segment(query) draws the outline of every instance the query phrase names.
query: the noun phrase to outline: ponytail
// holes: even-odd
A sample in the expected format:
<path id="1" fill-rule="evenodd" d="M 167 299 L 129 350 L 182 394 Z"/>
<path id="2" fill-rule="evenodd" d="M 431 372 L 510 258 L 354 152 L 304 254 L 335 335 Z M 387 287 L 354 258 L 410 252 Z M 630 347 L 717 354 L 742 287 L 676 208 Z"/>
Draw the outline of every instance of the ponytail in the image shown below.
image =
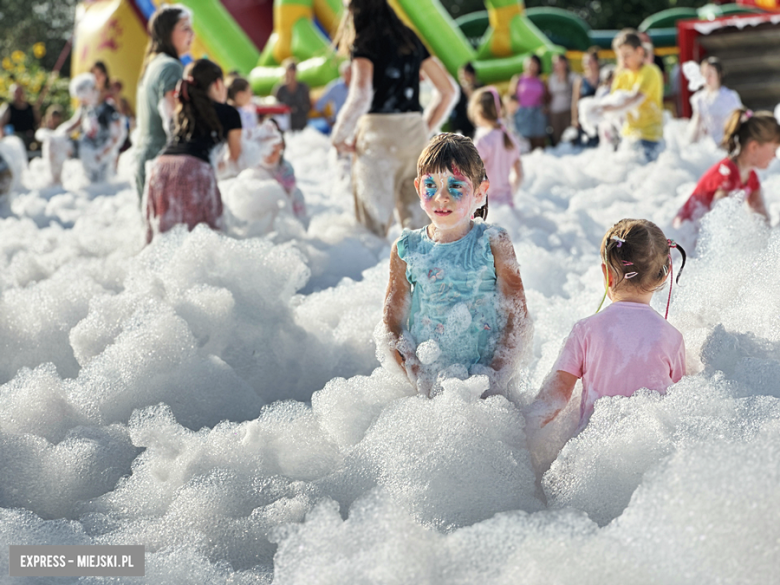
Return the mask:
<path id="1" fill-rule="evenodd" d="M 751 140 L 764 144 L 771 142 L 780 143 L 780 125 L 772 112 L 762 111 L 755 112 L 743 107 L 733 111 L 724 128 L 724 137 L 722 145 L 732 157 L 740 154 L 742 148 Z"/>
<path id="2" fill-rule="evenodd" d="M 175 93 L 177 101 L 174 117 L 174 137 L 178 140 L 191 140 L 197 136 L 213 136 L 219 139 L 223 139 L 223 129 L 209 94 L 209 89 L 213 83 L 222 78 L 222 70 L 218 65 L 206 59 L 200 59 L 189 64 L 185 70 L 183 79 L 178 82 Z"/>
<path id="3" fill-rule="evenodd" d="M 474 211 L 473 218 L 480 218 L 484 221 L 486 221 L 488 214 L 488 196 L 486 193 L 485 198 L 485 204 L 479 208 Z"/>
<path id="4" fill-rule="evenodd" d="M 501 99 L 497 89 L 491 85 L 474 92 L 469 103 L 467 113 L 472 122 L 475 123 L 477 114 L 487 121 L 497 124 L 503 135 L 503 139 L 504 147 L 508 150 L 513 150 L 515 146 L 503 122 L 502 115 Z"/>

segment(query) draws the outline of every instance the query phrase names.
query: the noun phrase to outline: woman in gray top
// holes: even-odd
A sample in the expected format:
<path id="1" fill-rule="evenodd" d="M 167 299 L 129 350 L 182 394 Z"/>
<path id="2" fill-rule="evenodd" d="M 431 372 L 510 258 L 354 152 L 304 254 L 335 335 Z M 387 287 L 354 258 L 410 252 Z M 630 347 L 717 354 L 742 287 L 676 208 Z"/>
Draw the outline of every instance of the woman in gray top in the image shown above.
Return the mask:
<path id="1" fill-rule="evenodd" d="M 145 178 L 145 165 L 147 161 L 155 158 L 166 144 L 170 121 L 175 104 L 174 92 L 177 82 L 182 78 L 183 66 L 178 58 L 189 51 L 193 38 L 192 15 L 186 7 L 177 4 L 160 6 L 149 21 L 148 28 L 150 38 L 147 48 L 137 92 L 137 119 L 138 133 L 135 147 L 137 155 L 136 183 L 139 195 L 143 193 Z"/>

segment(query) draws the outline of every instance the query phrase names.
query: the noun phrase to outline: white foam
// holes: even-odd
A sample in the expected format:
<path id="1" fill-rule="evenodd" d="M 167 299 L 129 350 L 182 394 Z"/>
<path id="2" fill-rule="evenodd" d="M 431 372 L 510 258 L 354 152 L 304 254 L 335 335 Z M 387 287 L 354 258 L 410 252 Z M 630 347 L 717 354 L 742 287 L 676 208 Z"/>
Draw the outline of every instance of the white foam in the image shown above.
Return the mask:
<path id="1" fill-rule="evenodd" d="M 774 503 L 780 476 L 780 323 L 779 230 L 761 225 L 734 201 L 723 201 L 703 220 L 700 231 L 671 229 L 670 221 L 700 175 L 723 156 L 712 144 L 684 145 L 685 124 L 667 123 L 666 149 L 655 163 L 644 165 L 631 152 L 553 150 L 526 155 L 524 187 L 515 195 L 516 208 L 491 207 L 490 220 L 507 229 L 515 246 L 535 331 L 529 362 L 519 366 L 509 397 L 478 398 L 487 388 L 487 376 L 446 380 L 434 399 L 422 398 L 403 375 L 378 367 L 372 333 L 382 314 L 390 245 L 355 225 L 349 181 L 328 153 L 328 139 L 310 130 L 288 136 L 287 158 L 292 162 L 312 219 L 308 231 L 278 218 L 254 238 L 247 218 L 234 218 L 229 237 L 204 228 L 171 230 L 145 248 L 130 158 L 121 158 L 119 180 L 89 186 L 77 161 L 65 164 L 64 187 L 45 188 L 35 163 L 23 176 L 23 185 L 0 215 L 0 460 L 0 540 L 5 544 L 146 544 L 147 583 L 553 583 L 769 583 L 775 579 L 780 513 Z M 532 400 L 574 322 L 593 313 L 603 293 L 598 248 L 605 230 L 622 217 L 648 217 L 689 250 L 689 263 L 674 290 L 669 320 L 684 333 L 691 373 L 662 397 L 650 392 L 598 401 L 589 427 L 568 443 L 578 412 L 577 399 L 539 436 L 532 459 L 518 406 Z M 760 174 L 769 210 L 776 224 L 780 213 L 780 162 Z M 238 206 L 223 189 L 232 212 L 265 204 L 246 189 Z M 666 290 L 652 301 L 657 311 L 665 308 Z M 531 465 L 551 468 L 539 482 Z"/>

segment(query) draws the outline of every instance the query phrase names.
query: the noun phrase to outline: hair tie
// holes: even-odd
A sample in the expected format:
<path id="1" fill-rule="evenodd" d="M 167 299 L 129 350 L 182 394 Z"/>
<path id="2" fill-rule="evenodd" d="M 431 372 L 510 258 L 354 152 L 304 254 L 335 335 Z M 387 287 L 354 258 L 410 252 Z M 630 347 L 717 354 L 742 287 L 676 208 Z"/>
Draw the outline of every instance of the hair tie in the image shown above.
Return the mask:
<path id="1" fill-rule="evenodd" d="M 753 111 L 749 109 L 748 108 L 745 112 L 745 119 L 746 121 L 750 119 L 753 115 Z"/>
<path id="2" fill-rule="evenodd" d="M 629 272 L 631 273 L 626 273 L 623 278 L 630 279 L 638 275 L 638 272 Z"/>
<path id="3" fill-rule="evenodd" d="M 616 241 L 617 243 L 616 247 L 620 248 L 625 241 L 625 240 L 615 235 L 614 235 L 609 239 Z"/>
<path id="4" fill-rule="evenodd" d="M 666 310 L 665 315 L 665 319 L 667 319 L 670 305 L 672 290 L 672 286 L 674 282 L 679 283 L 679 279 L 686 262 L 686 254 L 683 248 L 677 244 L 674 240 L 667 239 L 667 243 L 669 248 L 668 256 L 669 264 L 668 272 L 671 278 Z M 677 249 L 681 254 L 683 261 L 682 265 L 675 280 L 673 270 L 673 264 L 671 256 L 671 249 L 673 248 Z M 664 266 L 664 271 L 666 275 L 666 266 Z"/>
<path id="5" fill-rule="evenodd" d="M 185 103 L 190 101 L 188 89 L 189 84 L 188 79 L 183 79 L 178 81 L 175 90 L 174 95 L 180 102 Z"/>

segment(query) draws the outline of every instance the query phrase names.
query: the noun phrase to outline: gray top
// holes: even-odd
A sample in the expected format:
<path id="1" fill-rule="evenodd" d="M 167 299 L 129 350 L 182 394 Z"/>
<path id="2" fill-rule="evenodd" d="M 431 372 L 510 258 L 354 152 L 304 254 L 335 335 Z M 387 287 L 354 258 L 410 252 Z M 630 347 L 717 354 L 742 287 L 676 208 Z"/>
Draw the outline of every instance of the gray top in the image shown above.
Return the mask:
<path id="1" fill-rule="evenodd" d="M 181 62 L 165 54 L 158 54 L 148 65 L 137 91 L 137 107 L 138 143 L 139 155 L 145 159 L 153 158 L 165 145 L 167 141 L 162 119 L 158 110 L 159 103 L 167 92 L 174 90 L 178 81 L 182 78 L 183 66 Z"/>

